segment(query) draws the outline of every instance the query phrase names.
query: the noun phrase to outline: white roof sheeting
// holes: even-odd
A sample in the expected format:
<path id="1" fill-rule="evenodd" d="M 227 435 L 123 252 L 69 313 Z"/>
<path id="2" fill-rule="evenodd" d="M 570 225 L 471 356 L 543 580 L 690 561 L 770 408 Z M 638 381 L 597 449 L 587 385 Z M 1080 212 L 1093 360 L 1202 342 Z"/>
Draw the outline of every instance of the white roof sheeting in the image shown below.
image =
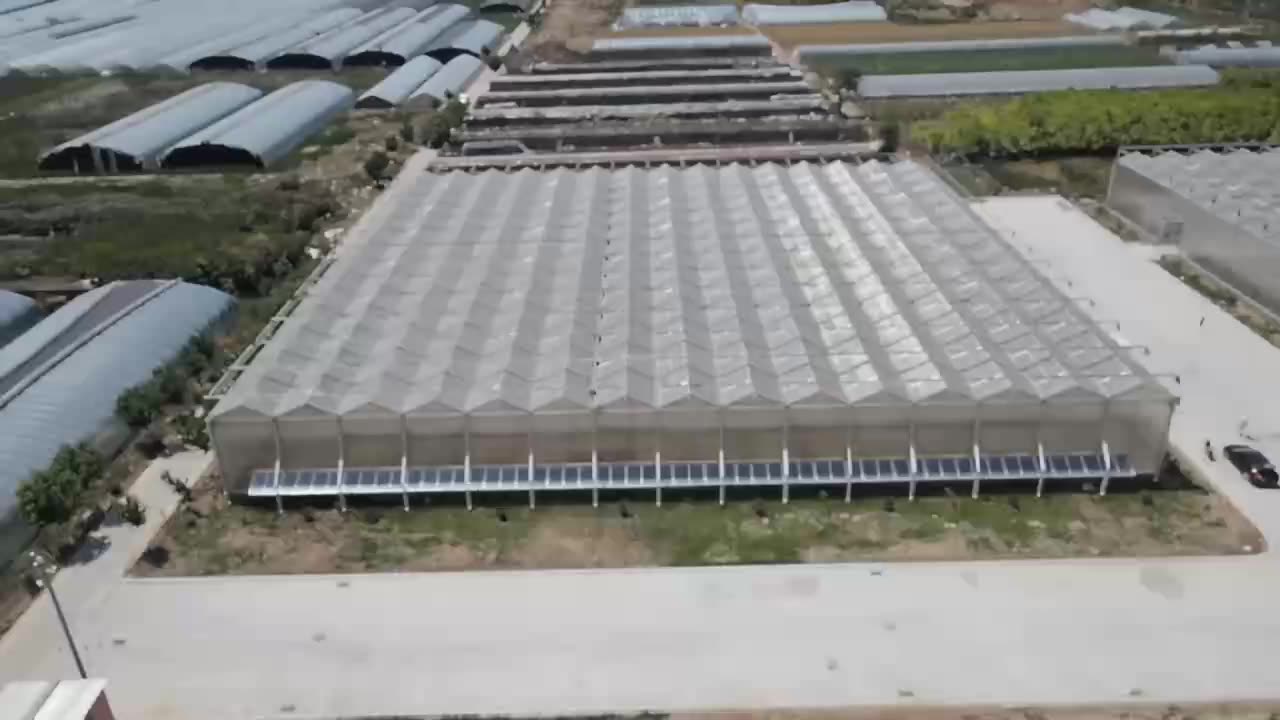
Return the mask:
<path id="1" fill-rule="evenodd" d="M 406 23 L 419 16 L 419 12 L 408 8 L 396 7 L 370 11 L 360 18 L 292 48 L 269 60 L 266 67 L 286 69 L 339 69 L 343 58 L 355 48 L 393 27 Z"/>
<path id="2" fill-rule="evenodd" d="M 731 26 L 739 24 L 740 20 L 737 4 L 681 5 L 634 7 L 625 8 L 613 27 L 619 30 L 636 28 L 659 27 L 696 27 Z"/>
<path id="3" fill-rule="evenodd" d="M 1145 89 L 1215 85 L 1220 81 L 1219 73 L 1206 66 L 1177 65 L 1142 67 L 928 74 L 863 76 L 858 83 L 858 94 L 867 98 L 916 97 L 1017 94 L 1066 90 Z"/>
<path id="4" fill-rule="evenodd" d="M 1180 21 L 1177 16 L 1129 7 L 1122 7 L 1114 10 L 1107 10 L 1095 8 L 1083 12 L 1064 15 L 1065 21 L 1099 30 L 1128 30 L 1138 28 L 1160 29 Z"/>
<path id="5" fill-rule="evenodd" d="M 418 56 L 401 66 L 372 88 L 360 96 L 355 105 L 357 108 L 380 109 L 398 106 L 412 94 L 443 67 L 442 63 L 430 57 Z"/>
<path id="6" fill-rule="evenodd" d="M 771 49 L 771 44 L 765 36 L 757 34 L 737 35 L 669 36 L 639 37 L 620 37 L 598 38 L 594 40 L 591 50 L 593 54 L 606 55 L 643 54 L 658 57 L 664 53 L 734 51 L 757 51 L 750 54 L 767 54 Z"/>
<path id="7" fill-rule="evenodd" d="M 878 3 L 867 0 L 851 0 L 843 2 L 809 5 L 778 5 L 755 3 L 748 3 L 743 6 L 742 17 L 746 23 L 757 26 L 862 22 L 881 22 L 889 20 L 886 11 Z"/>
<path id="8" fill-rule="evenodd" d="M 849 56 L 946 52 L 991 51 L 1007 50 L 1012 51 L 1074 47 L 1109 46 L 1128 45 L 1128 39 L 1122 34 L 1106 35 L 1088 35 L 1035 38 L 989 39 L 945 41 L 923 41 L 892 43 L 824 44 L 799 45 L 796 49 L 797 56 L 801 61 L 816 56 Z"/>
<path id="9" fill-rule="evenodd" d="M 352 50 L 342 64 L 349 66 L 360 65 L 402 65 L 412 58 L 422 53 L 438 38 L 452 27 L 471 15 L 471 10 L 464 6 L 450 3 L 432 7 L 417 21 L 395 28 Z"/>
<path id="10" fill-rule="evenodd" d="M 1233 48 L 1227 47 L 1208 46 L 1174 52 L 1175 61 L 1179 64 L 1204 65 L 1216 67 L 1250 67 L 1255 68 L 1280 67 L 1280 47 L 1265 46 Z"/>
<path id="11" fill-rule="evenodd" d="M 504 32 L 502 26 L 489 20 L 477 19 L 460 22 L 450 28 L 430 44 L 425 53 L 439 60 L 447 62 L 459 53 L 465 53 L 479 57 L 490 54 L 497 46 Z"/>
<path id="12" fill-rule="evenodd" d="M 793 409 L 1016 403 L 1037 407 L 1044 401 L 1171 396 L 1047 279 L 979 219 L 938 177 L 916 162 L 855 164 L 842 162 L 572 170 L 422 174 L 376 232 L 338 257 L 210 415 L 215 418 L 432 416 L 513 427 L 545 413 L 566 420 L 621 412 L 639 427 L 654 424 L 660 411 L 677 411 L 689 422 L 715 428 L 729 407 L 748 414 Z"/>
<path id="13" fill-rule="evenodd" d="M 159 156 L 172 145 L 261 98 L 264 93 L 254 88 L 236 83 L 215 82 L 200 85 L 56 147 L 41 156 L 39 163 L 40 169 L 111 172 L 159 168 Z"/>
<path id="14" fill-rule="evenodd" d="M 412 93 L 405 102 L 409 104 L 419 104 L 434 107 L 460 95 L 473 79 L 485 69 L 484 62 L 472 55 L 460 54 L 447 62 Z"/>
<path id="15" fill-rule="evenodd" d="M 251 70 L 264 68 L 267 62 L 292 48 L 306 43 L 339 27 L 344 27 L 364 14 L 355 8 L 337 8 L 302 22 L 290 22 L 265 33 L 251 33 L 219 39 L 182 53 L 181 57 L 167 60 L 179 69 L 238 69 Z"/>
<path id="16" fill-rule="evenodd" d="M 1238 150 L 1226 152 L 1201 151 L 1193 153 L 1169 152 L 1151 155 L 1135 152 L 1122 155 L 1117 162 L 1184 197 L 1231 224 L 1244 228 L 1258 238 L 1280 245 L 1280 182 L 1280 148 L 1260 151 Z"/>
<path id="17" fill-rule="evenodd" d="M 231 115 L 177 143 L 163 154 L 161 162 L 165 168 L 243 164 L 265 167 L 284 157 L 327 124 L 337 115 L 351 108 L 355 99 L 353 91 L 344 85 L 327 81 L 310 80 L 296 82 L 277 90 Z"/>
<path id="18" fill-rule="evenodd" d="M 118 395 L 150 378 L 152 371 L 174 358 L 192 337 L 223 316 L 235 302 L 229 295 L 207 287 L 170 281 L 144 280 L 112 283 L 78 297 L 0 351 L 0 458 L 0 518 L 8 518 L 15 509 L 15 488 L 34 471 L 46 467 L 61 446 L 91 438 L 115 423 L 115 408 Z"/>

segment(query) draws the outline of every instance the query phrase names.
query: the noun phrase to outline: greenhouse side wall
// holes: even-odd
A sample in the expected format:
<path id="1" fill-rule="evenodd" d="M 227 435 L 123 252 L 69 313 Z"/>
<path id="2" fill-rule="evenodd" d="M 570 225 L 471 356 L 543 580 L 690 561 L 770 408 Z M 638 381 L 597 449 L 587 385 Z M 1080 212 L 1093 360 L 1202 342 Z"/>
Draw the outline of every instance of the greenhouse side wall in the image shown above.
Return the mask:
<path id="1" fill-rule="evenodd" d="M 1155 472 L 1163 453 L 1172 405 L 1168 398 L 976 405 L 966 403 L 796 410 L 794 414 L 777 408 L 759 408 L 749 412 L 693 413 L 598 413 L 594 430 L 537 427 L 525 416 L 522 430 L 509 432 L 472 432 L 463 418 L 367 417 L 284 417 L 275 421 L 216 418 L 211 427 L 229 492 L 245 492 L 252 470 L 273 468 L 278 434 L 281 469 L 351 467 L 399 467 L 403 458 L 408 466 L 461 466 L 469 454 L 472 465 L 519 465 L 530 461 L 549 464 L 603 462 L 691 461 L 716 462 L 722 450 L 725 461 L 780 461 L 785 451 L 791 459 L 841 459 L 848 453 L 861 458 L 907 457 L 913 444 L 917 456 L 970 455 L 976 444 L 987 454 L 1035 454 L 1042 444 L 1046 453 L 1098 452 L 1105 439 L 1112 453 L 1127 453 L 1140 472 Z M 712 421 L 699 427 L 695 419 Z M 566 419 L 568 426 L 581 421 Z"/>
<path id="2" fill-rule="evenodd" d="M 1177 244 L 1187 256 L 1272 311 L 1280 313 L 1280 242 L 1255 236 L 1182 196 L 1122 165 L 1117 164 L 1108 194 L 1107 203 L 1160 240 Z"/>

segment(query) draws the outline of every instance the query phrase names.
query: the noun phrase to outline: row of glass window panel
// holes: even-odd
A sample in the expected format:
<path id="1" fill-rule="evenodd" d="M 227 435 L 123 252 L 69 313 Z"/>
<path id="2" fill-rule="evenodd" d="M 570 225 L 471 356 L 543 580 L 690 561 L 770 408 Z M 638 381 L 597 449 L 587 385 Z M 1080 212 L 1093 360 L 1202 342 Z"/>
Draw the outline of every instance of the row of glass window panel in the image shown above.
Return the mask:
<path id="1" fill-rule="evenodd" d="M 784 481 L 781 463 L 732 463 L 726 463 L 724 475 L 720 476 L 718 463 L 665 463 L 661 466 L 639 463 L 599 463 L 597 479 L 593 481 L 591 464 L 534 466 L 531 475 L 528 466 L 472 466 L 470 484 L 465 482 L 465 469 L 460 466 L 408 468 L 404 486 L 411 491 L 469 488 L 497 489 L 684 486 L 727 484 L 777 484 Z M 790 462 L 787 483 L 944 481 L 948 480 L 1037 478 L 1041 476 L 1060 478 L 1083 478 L 1134 474 L 1127 455 L 1114 454 L 1109 472 L 1103 455 L 1078 453 L 1045 455 L 1046 469 L 1042 474 L 1033 455 L 982 456 L 983 473 L 975 473 L 973 457 L 963 456 L 918 459 L 918 470 L 913 479 L 908 458 L 855 459 L 849 474 L 844 460 L 802 460 Z M 337 469 L 281 471 L 278 491 L 287 494 L 337 494 L 339 487 Z M 401 492 L 399 468 L 345 468 L 341 488 L 343 492 Z M 276 490 L 273 470 L 256 470 L 250 484 L 250 494 L 273 494 Z"/>

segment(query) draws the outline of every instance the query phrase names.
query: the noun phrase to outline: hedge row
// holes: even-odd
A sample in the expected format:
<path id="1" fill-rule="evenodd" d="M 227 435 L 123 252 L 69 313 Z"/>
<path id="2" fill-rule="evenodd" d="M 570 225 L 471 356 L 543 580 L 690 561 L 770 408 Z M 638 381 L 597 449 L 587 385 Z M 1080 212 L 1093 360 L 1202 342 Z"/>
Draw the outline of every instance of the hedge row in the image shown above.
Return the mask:
<path id="1" fill-rule="evenodd" d="M 912 140 L 927 145 L 932 152 L 962 156 L 1006 156 L 1109 151 L 1123 145 L 1159 145 L 1271 141 L 1280 143 L 1280 89 L 1265 83 L 1240 83 L 1209 90 L 1170 90 L 1145 92 L 1071 91 L 1030 95 L 1010 101 L 964 105 L 949 111 L 936 120 L 916 123 L 912 129 Z"/>

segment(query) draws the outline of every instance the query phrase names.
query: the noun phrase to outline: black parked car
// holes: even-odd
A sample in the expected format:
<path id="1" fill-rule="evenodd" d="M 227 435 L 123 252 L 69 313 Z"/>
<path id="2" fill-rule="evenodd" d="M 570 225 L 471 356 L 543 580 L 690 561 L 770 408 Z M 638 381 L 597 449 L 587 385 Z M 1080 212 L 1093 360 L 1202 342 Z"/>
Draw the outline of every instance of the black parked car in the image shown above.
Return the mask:
<path id="1" fill-rule="evenodd" d="M 1248 446 L 1240 445 L 1228 445 L 1223 448 L 1223 453 L 1226 457 L 1241 473 L 1244 478 L 1254 486 L 1262 488 L 1277 488 L 1280 484 L 1275 466 L 1260 452 Z"/>

